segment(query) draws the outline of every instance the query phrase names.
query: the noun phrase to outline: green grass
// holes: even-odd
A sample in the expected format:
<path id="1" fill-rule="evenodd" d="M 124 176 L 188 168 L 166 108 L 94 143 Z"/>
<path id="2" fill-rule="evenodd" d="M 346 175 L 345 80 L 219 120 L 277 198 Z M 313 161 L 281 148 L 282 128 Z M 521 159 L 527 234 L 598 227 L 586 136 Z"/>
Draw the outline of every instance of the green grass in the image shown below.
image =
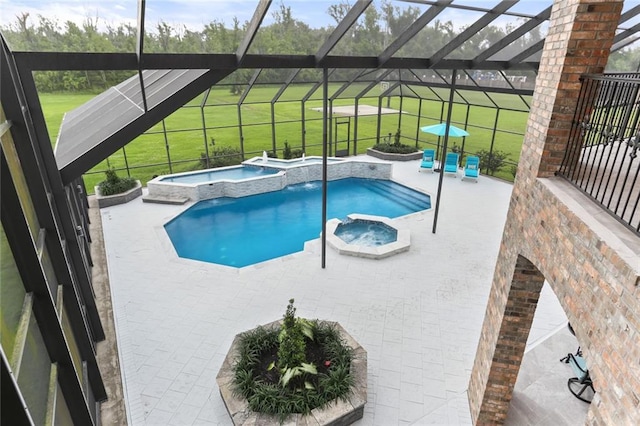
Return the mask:
<path id="1" fill-rule="evenodd" d="M 96 166 L 84 176 L 88 191 L 92 193 L 95 185 L 104 179 L 104 171 L 110 167 L 121 169 L 118 174 L 125 177 L 127 165 L 132 177 L 139 179 L 145 184 L 156 175 L 199 169 L 200 154 L 205 152 L 205 144 L 214 139 L 216 146 L 230 146 L 240 149 L 240 139 L 244 140 L 245 157 L 249 158 L 273 149 L 271 118 L 275 119 L 275 138 L 276 152 L 281 158 L 285 140 L 294 149 L 302 149 L 302 105 L 300 99 L 310 96 L 305 105 L 305 155 L 320 155 L 322 151 L 322 114 L 311 109 L 322 107 L 322 87 L 309 95 L 312 85 L 291 85 L 271 110 L 271 101 L 281 86 L 254 86 L 241 108 L 243 126 L 239 126 L 237 102 L 240 96 L 231 94 L 228 87 L 215 87 L 209 94 L 204 111 L 206 130 L 202 130 L 201 95 L 165 119 L 166 139 L 161 122 Z M 465 139 L 451 138 L 448 145 L 464 146 L 464 152 L 472 153 L 492 147 L 508 153 L 510 162 L 517 165 L 528 112 L 501 109 L 496 121 L 496 109 L 489 106 L 468 106 L 454 103 L 452 114 L 452 124 L 463 127 L 468 115 L 467 129 L 471 135 Z M 381 116 L 380 132 L 382 137 L 401 128 L 402 143 L 422 147 L 438 145 L 438 137 L 417 131 L 418 127 L 438 123 L 447 113 L 433 93 L 420 88 L 416 92 L 429 99 L 423 99 L 420 118 L 418 114 L 420 101 L 416 98 L 404 97 L 402 101 L 402 118 L 398 113 Z M 60 93 L 43 93 L 40 98 L 52 143 L 55 142 L 64 113 L 82 105 L 96 94 Z M 357 153 L 363 153 L 377 142 L 377 118 L 373 116 L 360 116 L 357 127 Z M 502 108 L 527 109 L 519 96 L 492 93 L 491 98 Z M 353 151 L 356 121 L 352 118 L 350 124 L 338 125 L 337 138 L 340 150 L 346 148 L 347 130 Z M 367 84 L 359 83 L 354 85 L 333 102 L 334 106 L 354 104 L 353 96 L 363 91 Z M 492 105 L 484 93 L 461 91 L 465 99 L 480 105 Z M 379 87 L 374 87 L 359 101 L 360 105 L 378 106 Z M 513 180 L 509 164 L 495 175 L 506 180 Z M 400 110 L 400 97 L 391 97 L 389 107 Z M 448 90 L 434 89 L 439 96 L 448 99 Z M 341 85 L 330 83 L 329 94 L 333 94 Z M 493 138 L 493 127 L 497 121 L 497 132 Z M 330 132 L 336 132 L 335 123 Z M 383 107 L 388 104 L 384 98 Z"/>

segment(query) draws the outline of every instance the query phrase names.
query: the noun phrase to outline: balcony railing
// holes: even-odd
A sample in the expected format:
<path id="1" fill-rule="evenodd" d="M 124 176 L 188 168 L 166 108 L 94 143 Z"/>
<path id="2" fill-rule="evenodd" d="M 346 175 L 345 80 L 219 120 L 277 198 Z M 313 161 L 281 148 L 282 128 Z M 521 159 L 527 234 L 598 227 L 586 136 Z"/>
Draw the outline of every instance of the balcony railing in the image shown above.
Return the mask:
<path id="1" fill-rule="evenodd" d="M 637 158 L 640 147 L 640 74 L 607 74 L 605 75 L 585 75 L 581 77 L 582 86 L 573 120 L 568 146 L 560 169 L 557 174 L 565 178 L 595 201 L 603 208 L 635 233 L 640 235 L 640 158 Z"/>

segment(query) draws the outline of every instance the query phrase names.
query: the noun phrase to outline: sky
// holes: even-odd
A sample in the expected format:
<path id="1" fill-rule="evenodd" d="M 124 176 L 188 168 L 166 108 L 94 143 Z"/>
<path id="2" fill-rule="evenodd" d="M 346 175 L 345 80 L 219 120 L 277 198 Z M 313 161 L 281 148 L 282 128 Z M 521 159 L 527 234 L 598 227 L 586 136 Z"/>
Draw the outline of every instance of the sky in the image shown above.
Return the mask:
<path id="1" fill-rule="evenodd" d="M 103 29 L 108 25 L 115 26 L 121 23 L 128 23 L 135 26 L 137 18 L 137 0 L 0 0 L 0 26 L 15 22 L 15 17 L 25 12 L 29 13 L 35 25 L 37 14 L 56 19 L 60 25 L 69 20 L 79 24 L 89 17 L 93 19 L 98 18 L 98 26 Z M 156 24 L 162 21 L 175 27 L 185 26 L 193 30 L 200 30 L 206 24 L 215 20 L 222 22 L 227 26 L 232 26 L 233 17 L 237 17 L 241 23 L 250 20 L 258 4 L 258 0 L 146 0 L 146 28 L 151 31 Z M 341 0 L 273 0 L 263 24 L 273 22 L 272 12 L 278 9 L 281 3 L 291 8 L 293 17 L 306 23 L 312 27 L 336 25 L 327 12 L 329 6 Z M 437 17 L 442 21 L 451 20 L 456 27 L 468 25 L 478 19 L 482 14 L 478 12 L 467 12 L 453 9 L 449 9 Z M 551 3 L 551 0 L 523 0 L 511 9 L 518 12 L 535 14 Z M 489 8 L 497 4 L 499 0 L 456 0 L 456 3 Z M 427 9 L 427 5 L 396 0 L 392 0 L 393 5 L 403 8 L 416 7 L 423 11 Z M 379 4 L 381 0 L 375 0 L 374 4 Z M 502 22 L 510 18 L 503 17 Z M 352 5 L 355 0 L 348 0 Z"/>

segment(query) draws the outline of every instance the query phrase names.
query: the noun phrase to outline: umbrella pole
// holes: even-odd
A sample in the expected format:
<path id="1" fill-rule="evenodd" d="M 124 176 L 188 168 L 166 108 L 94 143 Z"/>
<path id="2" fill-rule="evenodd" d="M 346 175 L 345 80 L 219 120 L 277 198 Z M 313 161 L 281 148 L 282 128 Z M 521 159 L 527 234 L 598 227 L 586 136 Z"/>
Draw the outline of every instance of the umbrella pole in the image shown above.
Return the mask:
<path id="1" fill-rule="evenodd" d="M 432 233 L 436 233 L 437 222 L 438 218 L 442 185 L 444 177 L 444 167 L 447 151 L 447 147 L 451 122 L 452 108 L 455 89 L 457 70 L 453 69 L 452 72 L 451 86 L 445 131 L 443 147 L 440 166 L 440 173 L 437 192 Z"/>

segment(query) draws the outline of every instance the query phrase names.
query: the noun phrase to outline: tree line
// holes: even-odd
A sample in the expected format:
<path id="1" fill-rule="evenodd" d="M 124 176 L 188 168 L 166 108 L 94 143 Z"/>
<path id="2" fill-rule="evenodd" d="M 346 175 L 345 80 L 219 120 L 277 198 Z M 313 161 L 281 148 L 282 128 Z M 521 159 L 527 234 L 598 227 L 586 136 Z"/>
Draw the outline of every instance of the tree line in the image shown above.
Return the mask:
<path id="1" fill-rule="evenodd" d="M 125 23 L 106 25 L 106 29 L 99 29 L 99 18 L 86 18 L 81 25 L 68 21 L 61 23 L 54 18 L 39 15 L 34 18 L 27 12 L 17 15 L 13 22 L 0 28 L 12 49 L 18 51 L 135 52 L 137 27 Z M 234 53 L 242 40 L 249 24 L 235 18 L 229 27 L 214 19 L 200 30 L 173 26 L 161 21 L 145 34 L 144 49 L 146 53 Z M 330 53 L 334 55 L 377 56 L 421 15 L 421 9 L 411 6 L 404 8 L 396 7 L 389 1 L 384 1 L 377 7 L 371 4 Z M 336 26 L 314 28 L 292 16 L 290 7 L 281 4 L 272 13 L 274 22 L 261 28 L 249 51 L 253 54 L 314 54 Z M 47 92 L 64 91 L 101 91 L 122 81 L 132 75 L 133 71 L 75 71 L 53 72 L 37 72 L 34 77 L 39 90 Z M 452 21 L 435 20 L 411 39 L 397 52 L 395 56 L 414 57 L 429 57 L 463 31 L 464 27 L 456 30 Z M 488 25 L 446 57 L 453 59 L 472 58 L 511 32 L 523 22 L 515 22 L 502 26 Z M 609 69 L 617 71 L 635 71 L 640 61 L 640 48 L 628 49 L 612 55 Z M 501 51 L 496 59 L 508 59 L 543 38 L 541 30 L 537 27 Z M 345 0 L 329 7 L 327 11 L 337 26 L 352 6 Z M 290 70 L 263 70 L 261 82 L 283 82 Z M 235 85 L 244 84 L 252 74 L 252 70 L 237 70 L 225 82 Z M 315 72 L 302 70 L 296 79 L 304 81 L 315 81 Z M 346 75 L 350 70 L 338 70 Z"/>

